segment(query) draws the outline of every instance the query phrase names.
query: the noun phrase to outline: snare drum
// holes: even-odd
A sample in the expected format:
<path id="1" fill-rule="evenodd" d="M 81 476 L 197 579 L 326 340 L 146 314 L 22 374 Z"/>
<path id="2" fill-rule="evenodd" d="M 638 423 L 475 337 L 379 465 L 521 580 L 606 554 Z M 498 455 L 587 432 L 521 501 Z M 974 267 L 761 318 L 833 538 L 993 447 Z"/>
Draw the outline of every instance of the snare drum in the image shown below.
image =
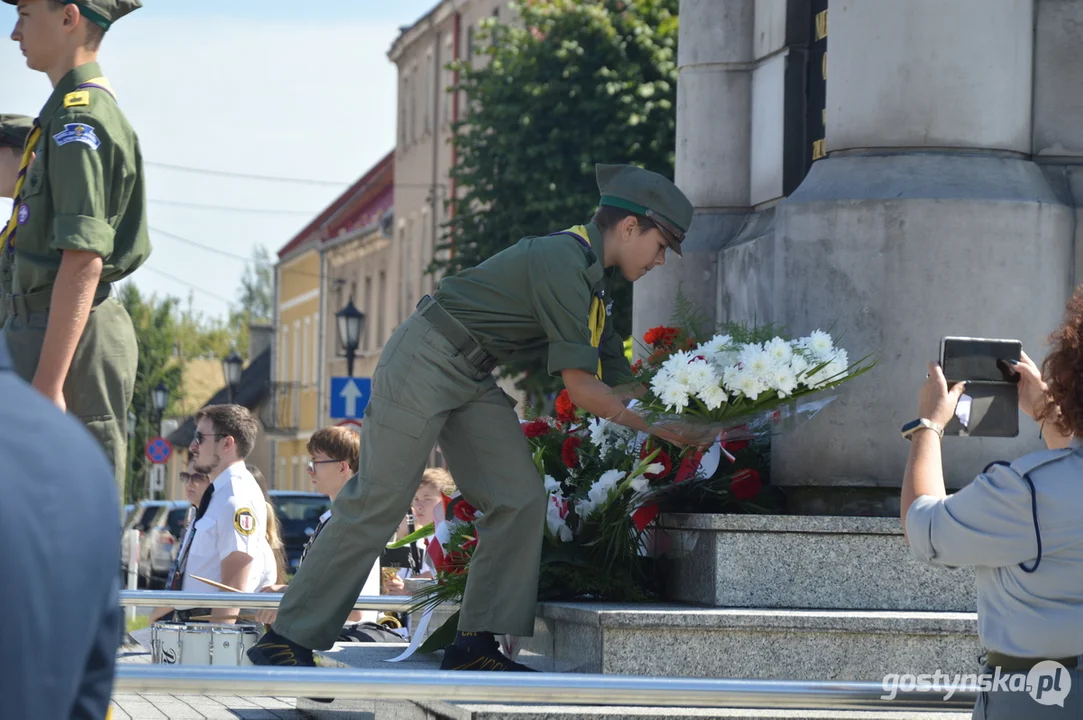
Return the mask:
<path id="1" fill-rule="evenodd" d="M 252 665 L 245 652 L 255 645 L 260 636 L 259 628 L 252 626 L 224 624 L 171 622 L 155 622 L 151 629 L 152 662 L 164 664 L 205 665 Z"/>

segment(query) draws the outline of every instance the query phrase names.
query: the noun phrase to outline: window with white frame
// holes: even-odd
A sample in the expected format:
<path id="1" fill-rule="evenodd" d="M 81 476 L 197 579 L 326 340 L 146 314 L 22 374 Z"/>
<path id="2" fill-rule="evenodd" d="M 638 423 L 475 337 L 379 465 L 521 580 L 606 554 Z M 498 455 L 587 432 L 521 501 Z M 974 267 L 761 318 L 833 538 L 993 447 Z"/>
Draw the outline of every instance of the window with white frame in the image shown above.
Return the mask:
<path id="1" fill-rule="evenodd" d="M 300 382 L 303 387 L 309 385 L 310 361 L 311 356 L 309 339 L 310 341 L 311 321 L 309 317 L 304 317 L 304 328 L 302 354 L 301 373 Z"/>
<path id="2" fill-rule="evenodd" d="M 295 320 L 293 327 L 294 340 L 293 347 L 293 373 L 291 381 L 299 384 L 302 380 L 301 357 L 302 346 L 304 342 L 304 338 L 301 333 L 301 324 L 300 320 Z"/>
<path id="3" fill-rule="evenodd" d="M 285 325 L 281 328 L 279 365 L 279 382 L 290 382 L 289 368 L 290 348 L 289 327 Z"/>
<path id="4" fill-rule="evenodd" d="M 319 316 L 318 313 L 311 316 L 311 322 L 309 343 L 310 363 L 310 383 L 313 387 L 317 387 L 319 383 L 318 352 L 318 339 Z"/>

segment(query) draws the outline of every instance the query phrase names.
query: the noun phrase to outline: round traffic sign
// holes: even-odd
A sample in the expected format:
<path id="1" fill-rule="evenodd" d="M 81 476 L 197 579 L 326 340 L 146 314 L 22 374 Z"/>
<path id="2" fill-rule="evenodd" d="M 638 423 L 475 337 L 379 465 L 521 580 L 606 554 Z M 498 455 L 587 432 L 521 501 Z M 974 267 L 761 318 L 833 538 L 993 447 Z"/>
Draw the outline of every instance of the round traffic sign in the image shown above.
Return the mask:
<path id="1" fill-rule="evenodd" d="M 346 419 L 335 424 L 340 427 L 347 427 L 355 432 L 359 433 L 362 426 L 362 421 L 354 419 Z"/>
<path id="2" fill-rule="evenodd" d="M 145 453 L 147 458 L 153 463 L 160 464 L 167 462 L 171 456 L 173 447 L 165 438 L 159 437 L 154 437 L 147 442 Z"/>

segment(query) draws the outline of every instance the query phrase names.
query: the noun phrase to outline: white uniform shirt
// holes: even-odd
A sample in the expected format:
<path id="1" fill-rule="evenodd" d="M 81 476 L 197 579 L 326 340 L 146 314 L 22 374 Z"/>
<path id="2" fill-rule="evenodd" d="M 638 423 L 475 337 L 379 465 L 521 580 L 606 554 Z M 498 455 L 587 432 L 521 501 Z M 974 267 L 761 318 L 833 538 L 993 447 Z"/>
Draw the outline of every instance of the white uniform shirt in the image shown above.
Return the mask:
<path id="1" fill-rule="evenodd" d="M 241 461 L 224 470 L 212 483 L 214 491 L 204 516 L 195 523 L 182 590 L 188 592 L 221 592 L 217 588 L 193 579 L 192 574 L 222 583 L 221 562 L 233 552 L 244 552 L 253 558 L 245 587 L 239 589 L 245 592 L 256 592 L 273 578 L 275 573 L 274 555 L 266 539 L 267 507 L 260 487 Z"/>

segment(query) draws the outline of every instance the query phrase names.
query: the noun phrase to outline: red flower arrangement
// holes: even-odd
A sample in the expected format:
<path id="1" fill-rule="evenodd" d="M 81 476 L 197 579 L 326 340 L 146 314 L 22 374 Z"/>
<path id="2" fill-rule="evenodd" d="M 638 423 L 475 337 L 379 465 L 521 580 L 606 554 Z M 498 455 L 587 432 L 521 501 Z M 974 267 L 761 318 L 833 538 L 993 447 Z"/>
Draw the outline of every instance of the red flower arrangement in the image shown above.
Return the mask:
<path id="1" fill-rule="evenodd" d="M 566 467 L 571 468 L 575 468 L 579 466 L 579 459 L 578 450 L 583 441 L 580 437 L 570 436 L 565 439 L 561 449 L 561 457 Z"/>
<path id="2" fill-rule="evenodd" d="M 555 402 L 555 409 L 558 421 L 564 423 L 575 421 L 577 408 L 571 400 L 567 390 L 563 389 L 558 395 Z"/>
<path id="3" fill-rule="evenodd" d="M 756 497 L 760 492 L 762 488 L 762 484 L 759 472 L 751 468 L 744 468 L 735 473 L 730 483 L 730 491 L 736 499 L 744 501 L 750 500 Z"/>

